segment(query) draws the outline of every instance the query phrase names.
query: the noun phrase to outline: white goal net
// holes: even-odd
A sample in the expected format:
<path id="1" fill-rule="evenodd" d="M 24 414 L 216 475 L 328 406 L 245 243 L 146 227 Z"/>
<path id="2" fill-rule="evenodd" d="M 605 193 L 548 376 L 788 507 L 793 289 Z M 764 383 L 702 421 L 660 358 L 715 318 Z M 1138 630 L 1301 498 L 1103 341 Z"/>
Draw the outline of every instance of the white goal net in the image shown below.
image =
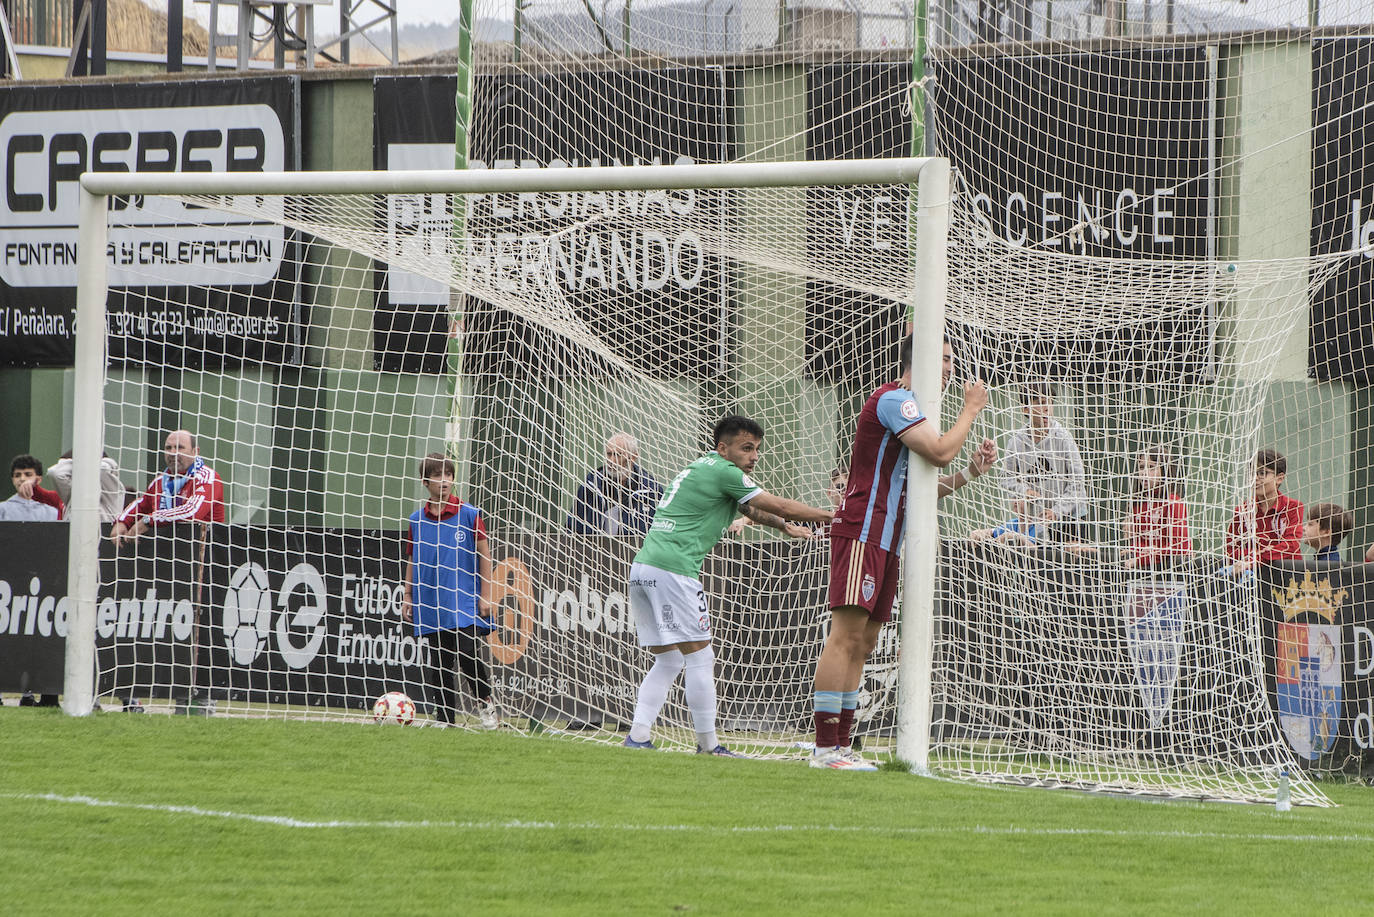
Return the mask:
<path id="1" fill-rule="evenodd" d="M 944 328 L 916 324 L 918 346 L 948 336 L 953 378 L 939 398 L 949 419 L 969 378 L 987 379 L 993 395 L 969 439 L 997 442 L 997 466 L 939 503 L 928 767 L 960 778 L 1187 797 L 1270 800 L 1285 769 L 1298 802 L 1325 802 L 1309 777 L 1370 771 L 1372 621 L 1363 597 L 1374 430 L 1371 399 L 1374 161 L 1365 162 L 1374 8 L 1279 4 L 935 3 L 923 22 L 909 8 L 867 3 L 605 5 L 593 11 L 543 1 L 476 9 L 472 51 L 450 74 L 376 78 L 371 168 L 553 169 L 636 163 L 784 163 L 940 155 L 954 167 Z M 458 723 L 478 727 L 487 683 L 505 726 L 619 741 L 646 661 L 632 634 L 623 578 L 656 499 L 725 413 L 741 411 L 766 427 L 759 478 L 770 491 L 825 506 L 842 472 L 863 398 L 896 375 L 895 348 L 911 322 L 916 217 L 907 185 L 428 193 L 113 200 L 103 447 L 140 491 L 165 468 L 167 435 L 186 430 L 224 484 L 224 524 L 105 553 L 97 627 L 101 703 L 247 714 L 364 718 L 382 690 L 406 690 L 427 722 L 436 708 L 420 674 L 434 651 L 404 620 L 407 522 L 425 497 L 419 463 L 431 452 L 453 461 L 454 492 L 483 514 L 497 627 L 477 643 L 487 681 L 460 686 Z M 809 740 L 811 676 L 826 624 L 827 546 L 745 526 L 708 558 L 703 574 L 718 629 L 720 721 L 724 741 L 750 754 L 788 756 Z M 897 755 L 899 624 L 886 628 L 864 674 L 856 734 L 867 749 Z M 1344 565 L 1318 558 L 1302 530 L 1312 512 L 1338 531 Z M 672 696 L 663 741 L 691 747 L 686 707 Z"/>

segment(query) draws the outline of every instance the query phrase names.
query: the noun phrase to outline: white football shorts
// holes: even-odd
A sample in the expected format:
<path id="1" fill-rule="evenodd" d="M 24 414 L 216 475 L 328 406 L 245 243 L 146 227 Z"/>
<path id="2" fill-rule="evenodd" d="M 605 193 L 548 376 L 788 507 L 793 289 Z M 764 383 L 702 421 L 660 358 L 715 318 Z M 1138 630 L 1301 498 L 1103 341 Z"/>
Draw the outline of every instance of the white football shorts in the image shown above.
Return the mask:
<path id="1" fill-rule="evenodd" d="M 642 563 L 633 563 L 630 569 L 628 599 L 636 625 L 639 645 L 647 647 L 710 640 L 710 622 L 703 586 L 698 579 L 669 572 Z"/>

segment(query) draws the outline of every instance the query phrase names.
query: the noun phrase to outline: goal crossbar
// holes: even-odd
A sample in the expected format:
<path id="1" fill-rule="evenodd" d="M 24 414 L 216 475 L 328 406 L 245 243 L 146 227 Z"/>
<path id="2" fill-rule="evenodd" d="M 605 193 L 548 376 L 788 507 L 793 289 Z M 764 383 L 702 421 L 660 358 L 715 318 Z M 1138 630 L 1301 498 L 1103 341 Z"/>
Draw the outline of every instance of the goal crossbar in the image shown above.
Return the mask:
<path id="1" fill-rule="evenodd" d="M 416 193 L 563 192 L 601 190 L 667 190 L 683 188 L 728 188 L 795 187 L 811 185 L 917 184 L 924 169 L 941 160 L 930 157 L 904 158 L 792 162 L 610 166 L 567 168 L 548 167 L 509 169 L 243 173 L 158 173 L 86 172 L 79 179 L 83 190 L 96 195 L 149 194 L 305 194 Z"/>

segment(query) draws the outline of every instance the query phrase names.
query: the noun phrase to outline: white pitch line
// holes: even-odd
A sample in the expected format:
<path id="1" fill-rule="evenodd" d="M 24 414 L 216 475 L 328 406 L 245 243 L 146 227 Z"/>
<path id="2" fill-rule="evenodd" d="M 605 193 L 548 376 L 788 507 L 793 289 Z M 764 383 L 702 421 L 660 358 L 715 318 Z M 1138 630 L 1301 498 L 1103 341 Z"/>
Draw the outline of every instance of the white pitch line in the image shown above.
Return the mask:
<path id="1" fill-rule="evenodd" d="M 959 835 L 1050 837 L 1089 837 L 1309 842 L 1374 843 L 1374 835 L 1348 834 L 1293 834 L 1197 831 L 1161 831 L 973 825 L 957 826 L 771 825 L 748 826 L 717 826 L 656 824 L 627 824 L 533 820 L 448 821 L 360 820 L 310 820 L 284 816 L 215 810 L 189 805 L 150 804 L 107 800 L 81 795 L 1 793 L 0 799 L 50 802 L 94 807 L 129 809 L 199 817 L 246 821 L 290 828 L 317 829 L 438 829 L 528 831 L 568 830 L 627 832 L 666 832 L 732 834 L 770 834 L 833 833 L 928 836 Z"/>

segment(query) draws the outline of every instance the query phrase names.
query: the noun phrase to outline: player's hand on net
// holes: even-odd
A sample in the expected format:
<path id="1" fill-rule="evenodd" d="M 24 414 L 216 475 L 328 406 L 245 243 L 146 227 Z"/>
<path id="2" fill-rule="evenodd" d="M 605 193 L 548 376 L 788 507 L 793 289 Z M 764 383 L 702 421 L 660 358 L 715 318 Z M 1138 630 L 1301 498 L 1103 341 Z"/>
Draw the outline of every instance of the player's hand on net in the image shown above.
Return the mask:
<path id="1" fill-rule="evenodd" d="M 998 449 L 995 441 L 990 438 L 984 438 L 972 457 L 972 463 L 975 470 L 980 475 L 988 470 L 998 460 Z"/>
<path id="2" fill-rule="evenodd" d="M 791 522 L 784 523 L 782 531 L 791 537 L 796 538 L 810 538 L 814 536 L 814 531 L 811 527 Z"/>
<path id="3" fill-rule="evenodd" d="M 965 407 L 976 412 L 980 411 L 987 406 L 989 398 L 986 386 L 981 379 L 965 383 L 964 390 L 964 401 Z"/>

